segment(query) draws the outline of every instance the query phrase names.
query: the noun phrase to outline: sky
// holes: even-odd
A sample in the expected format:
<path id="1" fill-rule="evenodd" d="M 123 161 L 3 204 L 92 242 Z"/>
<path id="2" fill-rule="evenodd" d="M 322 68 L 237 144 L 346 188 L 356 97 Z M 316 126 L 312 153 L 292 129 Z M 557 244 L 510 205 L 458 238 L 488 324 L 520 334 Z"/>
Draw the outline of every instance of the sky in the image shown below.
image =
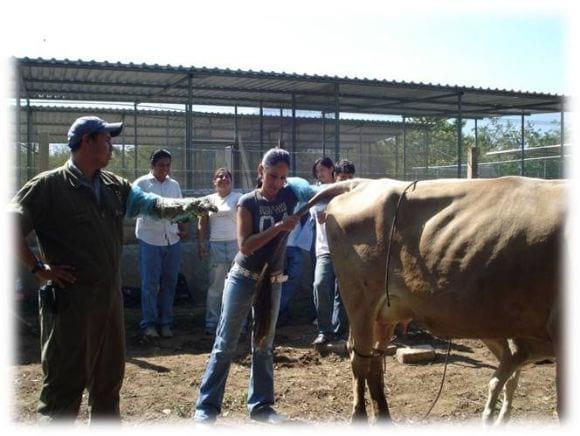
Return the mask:
<path id="1" fill-rule="evenodd" d="M 363 0 L 317 2 L 300 0 L 259 2 L 252 0 L 229 2 L 217 0 L 203 2 L 168 0 L 149 2 L 100 0 L 96 1 L 2 1 L 0 33 L 0 92 L 2 99 L 0 126 L 9 125 L 5 104 L 10 94 L 7 61 L 10 56 L 109 61 L 216 67 L 412 81 L 576 95 L 578 88 L 578 63 L 574 41 L 580 41 L 578 21 L 572 1 L 469 0 L 420 2 L 412 0 L 392 2 Z M 0 182 L 2 204 L 7 204 L 8 159 L 2 159 L 3 178 Z M 6 420 L 9 409 L 0 406 L 0 420 Z M 6 404 L 7 389 L 1 389 L 0 404 Z M 574 283 L 578 283 L 580 267 L 569 269 L 575 274 Z M 576 110 L 568 122 L 578 125 Z M 576 158 L 572 169 L 577 175 L 580 166 Z M 6 129 L 2 128 L 5 144 L 9 142 Z M 572 323 L 578 323 L 580 316 L 570 316 Z M 0 325 L 0 334 L 11 330 Z M 11 255 L 1 252 L 0 256 L 5 259 Z M 1 320 L 7 322 L 10 318 L 4 315 Z M 576 332 L 580 326 L 572 325 Z M 1 288 L 11 291 L 8 285 Z"/>
<path id="2" fill-rule="evenodd" d="M 566 93 L 567 9 L 558 2 L 476 2 L 472 1 L 442 2 L 382 2 L 361 1 L 348 3 L 332 2 L 234 2 L 214 1 L 207 5 L 186 6 L 191 3 L 169 0 L 156 4 L 103 0 L 98 2 L 100 10 L 110 11 L 111 21 L 102 16 L 92 20 L 82 13 L 78 2 L 59 1 L 43 2 L 20 2 L 15 6 L 25 20 L 8 21 L 19 36 L 2 38 L 9 43 L 4 48 L 8 55 L 39 57 L 202 66 L 403 80 L 559 93 Z"/>

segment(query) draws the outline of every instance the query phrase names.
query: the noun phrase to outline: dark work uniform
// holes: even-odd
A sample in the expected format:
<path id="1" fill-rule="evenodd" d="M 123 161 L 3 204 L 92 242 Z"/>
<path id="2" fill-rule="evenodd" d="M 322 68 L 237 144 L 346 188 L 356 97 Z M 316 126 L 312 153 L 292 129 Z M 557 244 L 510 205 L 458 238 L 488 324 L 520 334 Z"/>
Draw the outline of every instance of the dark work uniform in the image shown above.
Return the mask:
<path id="1" fill-rule="evenodd" d="M 42 259 L 49 265 L 59 264 L 72 265 L 75 269 L 76 282 L 56 291 L 56 303 L 54 308 L 41 299 L 40 308 L 43 384 L 38 407 L 40 418 L 75 418 L 78 412 L 84 388 L 88 388 L 91 418 L 103 416 L 119 419 L 119 394 L 124 376 L 125 344 L 120 268 L 123 239 L 123 218 L 131 186 L 127 181 L 107 171 L 97 172 L 96 194 L 89 182 L 69 161 L 64 166 L 34 177 L 13 198 L 12 209 L 17 215 L 25 236 L 34 229 L 37 235 Z"/>

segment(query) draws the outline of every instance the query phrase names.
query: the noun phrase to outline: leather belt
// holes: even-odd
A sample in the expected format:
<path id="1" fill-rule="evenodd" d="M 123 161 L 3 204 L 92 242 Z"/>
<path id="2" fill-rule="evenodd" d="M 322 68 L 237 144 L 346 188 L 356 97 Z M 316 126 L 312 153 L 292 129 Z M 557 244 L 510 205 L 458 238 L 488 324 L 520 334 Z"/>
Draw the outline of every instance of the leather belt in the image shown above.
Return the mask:
<path id="1" fill-rule="evenodd" d="M 261 275 L 251 271 L 243 267 L 236 263 L 234 263 L 230 271 L 231 272 L 235 272 L 247 278 L 257 281 Z M 279 273 L 271 276 L 271 283 L 283 283 L 288 280 L 288 276 L 281 273 Z"/>

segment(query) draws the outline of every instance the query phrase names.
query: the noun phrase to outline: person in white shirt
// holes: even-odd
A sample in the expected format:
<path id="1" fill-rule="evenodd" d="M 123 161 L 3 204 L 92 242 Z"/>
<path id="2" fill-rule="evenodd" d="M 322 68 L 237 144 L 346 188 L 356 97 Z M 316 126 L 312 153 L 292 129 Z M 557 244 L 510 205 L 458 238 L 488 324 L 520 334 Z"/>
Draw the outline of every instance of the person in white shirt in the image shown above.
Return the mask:
<path id="1" fill-rule="evenodd" d="M 314 299 L 317 315 L 317 321 L 319 333 L 312 343 L 315 349 L 321 351 L 330 342 L 336 339 L 342 342 L 347 332 L 348 323 L 345 309 L 336 286 L 336 282 L 334 270 L 330 255 L 325 226 L 325 215 L 326 203 L 319 203 L 310 209 L 313 219 L 316 223 L 316 261 L 313 287 Z M 313 166 L 313 176 L 322 184 L 334 183 L 335 179 L 335 167 L 331 158 L 326 157 L 317 159 Z"/>
<path id="2" fill-rule="evenodd" d="M 138 217 L 135 231 L 139 244 L 139 248 L 141 283 L 141 296 L 142 318 L 140 324 L 145 336 L 156 338 L 160 336 L 155 326 L 160 325 L 161 337 L 173 337 L 171 329 L 173 322 L 173 306 L 181 256 L 181 247 L 180 240 L 186 237 L 185 225 L 179 224 L 173 224 L 168 220 L 155 220 L 144 217 Z M 182 198 L 180 184 L 169 176 L 171 165 L 171 153 L 164 149 L 157 149 L 150 156 L 151 172 L 137 179 L 133 184 L 146 192 L 150 192 L 166 198 Z"/>
<path id="3" fill-rule="evenodd" d="M 209 258 L 209 284 L 206 301 L 205 332 L 210 335 L 214 335 L 218 324 L 221 310 L 221 304 L 226 275 L 230 268 L 238 250 L 237 235 L 237 203 L 242 194 L 233 191 L 232 174 L 225 168 L 219 168 L 214 172 L 213 181 L 216 192 L 206 197 L 210 202 L 218 208 L 218 212 L 211 212 L 207 215 L 202 215 L 198 222 L 198 232 L 199 254 L 202 259 Z M 209 233 L 209 251 L 206 241 Z"/>

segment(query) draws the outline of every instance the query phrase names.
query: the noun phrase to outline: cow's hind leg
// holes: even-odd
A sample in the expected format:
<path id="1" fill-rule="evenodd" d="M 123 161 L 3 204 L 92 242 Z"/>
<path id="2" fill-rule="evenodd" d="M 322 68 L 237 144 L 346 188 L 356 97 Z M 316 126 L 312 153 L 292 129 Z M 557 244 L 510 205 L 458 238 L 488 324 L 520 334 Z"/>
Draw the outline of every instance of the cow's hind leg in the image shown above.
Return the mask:
<path id="1" fill-rule="evenodd" d="M 488 396 L 482 416 L 483 423 L 486 425 L 492 424 L 495 415 L 497 402 L 500 395 L 508 378 L 512 375 L 513 371 L 510 361 L 511 354 L 507 340 L 502 339 L 500 340 L 482 340 L 496 357 L 499 362 L 498 366 L 491 378 L 488 384 Z"/>
<path id="2" fill-rule="evenodd" d="M 518 384 L 519 378 L 521 371 L 517 370 L 506 382 L 503 389 L 504 393 L 504 398 L 501 409 L 495 422 L 495 425 L 503 424 L 508 422 L 511 416 L 512 405 L 513 401 L 514 394 Z"/>

